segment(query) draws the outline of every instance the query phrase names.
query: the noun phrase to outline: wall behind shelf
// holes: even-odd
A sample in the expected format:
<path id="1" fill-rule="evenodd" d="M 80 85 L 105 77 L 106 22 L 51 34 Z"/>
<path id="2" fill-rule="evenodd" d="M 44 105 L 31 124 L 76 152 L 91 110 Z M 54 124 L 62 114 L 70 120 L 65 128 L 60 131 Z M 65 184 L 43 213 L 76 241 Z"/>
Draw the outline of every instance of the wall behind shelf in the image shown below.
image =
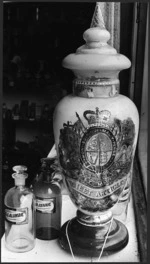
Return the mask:
<path id="1" fill-rule="evenodd" d="M 71 92 L 72 86 L 71 82 L 73 74 L 65 71 L 62 67 L 62 59 L 71 52 L 75 52 L 76 48 L 84 43 L 83 37 L 83 33 L 90 25 L 91 20 L 95 7 L 95 3 L 56 3 L 52 2 L 22 3 L 17 2 L 13 3 L 4 3 L 3 9 L 4 15 L 4 22 L 3 26 L 4 36 L 3 73 L 3 103 L 6 103 L 8 109 L 12 109 L 15 104 L 19 104 L 23 100 L 28 100 L 30 105 L 33 101 L 39 108 L 48 103 L 49 108 L 54 108 L 63 95 L 68 92 Z M 16 126 L 16 140 L 28 142 L 32 140 L 37 136 L 41 136 L 38 126 L 31 125 L 31 123 L 18 124 Z M 45 131 L 42 136 L 46 135 Z"/>

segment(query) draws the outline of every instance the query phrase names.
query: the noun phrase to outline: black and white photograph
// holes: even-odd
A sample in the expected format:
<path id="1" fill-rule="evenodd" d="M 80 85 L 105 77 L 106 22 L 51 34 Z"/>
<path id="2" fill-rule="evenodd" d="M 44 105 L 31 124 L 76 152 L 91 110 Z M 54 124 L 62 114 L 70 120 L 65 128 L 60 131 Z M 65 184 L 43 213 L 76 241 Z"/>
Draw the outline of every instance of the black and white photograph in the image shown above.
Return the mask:
<path id="1" fill-rule="evenodd" d="M 1 74 L 2 78 L 1 159 L 1 263 L 30 263 L 115 262 L 147 262 L 147 200 L 148 183 L 147 179 L 148 157 L 148 104 L 149 2 L 145 1 L 102 2 L 90 1 L 2 1 L 2 65 Z"/>

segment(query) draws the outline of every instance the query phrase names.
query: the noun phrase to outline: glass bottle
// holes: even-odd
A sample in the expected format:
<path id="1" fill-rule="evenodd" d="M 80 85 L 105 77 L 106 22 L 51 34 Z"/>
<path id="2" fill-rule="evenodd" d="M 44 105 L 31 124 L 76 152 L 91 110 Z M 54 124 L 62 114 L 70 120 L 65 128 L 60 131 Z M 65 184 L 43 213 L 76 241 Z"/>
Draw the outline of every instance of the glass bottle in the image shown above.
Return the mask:
<path id="1" fill-rule="evenodd" d="M 45 240 L 49 240 L 58 238 L 61 225 L 61 212 L 62 204 L 61 187 L 58 180 L 56 179 L 55 178 L 54 159 L 48 158 L 44 158 L 40 160 L 42 164 L 41 166 L 41 170 L 38 176 L 34 182 L 33 185 L 33 190 L 36 197 L 36 237 L 39 239 Z"/>
<path id="2" fill-rule="evenodd" d="M 19 165 L 12 168 L 16 172 L 11 175 L 15 181 L 15 186 L 7 191 L 4 199 L 5 209 L 5 242 L 7 249 L 16 252 L 25 252 L 31 250 L 35 245 L 35 200 L 33 192 L 29 188 L 25 186 L 25 181 L 28 176 L 25 172 L 27 169 L 27 167 Z"/>

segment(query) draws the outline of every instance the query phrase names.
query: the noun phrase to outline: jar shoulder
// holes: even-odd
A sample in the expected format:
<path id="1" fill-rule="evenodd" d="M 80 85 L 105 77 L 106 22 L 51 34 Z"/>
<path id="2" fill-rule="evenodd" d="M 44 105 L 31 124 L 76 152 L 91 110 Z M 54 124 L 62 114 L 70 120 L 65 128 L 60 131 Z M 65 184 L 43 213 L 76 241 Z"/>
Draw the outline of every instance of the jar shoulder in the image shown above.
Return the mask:
<path id="1" fill-rule="evenodd" d="M 119 94 L 118 96 L 105 98 L 101 97 L 97 98 L 87 98 L 75 96 L 72 94 L 69 95 L 64 97 L 57 105 L 55 109 L 54 116 L 54 118 L 56 114 L 60 114 L 65 112 L 67 116 L 73 112 L 81 112 L 85 110 L 92 109 L 96 107 L 98 107 L 100 111 L 106 109 L 111 111 L 112 113 L 117 112 L 119 113 L 120 111 L 132 115 L 132 112 L 138 118 L 139 116 L 137 108 L 133 101 L 129 98 L 123 95 Z"/>

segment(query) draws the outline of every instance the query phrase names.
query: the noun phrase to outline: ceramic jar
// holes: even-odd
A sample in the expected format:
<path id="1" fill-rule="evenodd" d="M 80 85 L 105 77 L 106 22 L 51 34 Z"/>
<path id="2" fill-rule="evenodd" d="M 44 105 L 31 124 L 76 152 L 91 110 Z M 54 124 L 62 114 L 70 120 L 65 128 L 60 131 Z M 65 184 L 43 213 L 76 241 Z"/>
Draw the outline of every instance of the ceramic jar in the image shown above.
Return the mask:
<path id="1" fill-rule="evenodd" d="M 109 32 L 103 27 L 98 24 L 85 31 L 83 37 L 86 43 L 78 49 L 75 54 L 68 55 L 63 61 L 63 67 L 72 70 L 75 76 L 73 83 L 73 93 L 63 98 L 58 104 L 54 113 L 54 129 L 55 143 L 60 166 L 64 176 L 64 181 L 73 202 L 77 207 L 77 222 L 85 226 L 97 226 L 109 222 L 112 216 L 111 209 L 116 204 L 126 185 L 131 185 L 133 161 L 137 142 L 139 123 L 139 117 L 137 109 L 133 102 L 125 96 L 119 93 L 119 72 L 130 67 L 131 63 L 128 58 L 118 53 L 114 48 L 107 44 L 110 37 Z"/>

